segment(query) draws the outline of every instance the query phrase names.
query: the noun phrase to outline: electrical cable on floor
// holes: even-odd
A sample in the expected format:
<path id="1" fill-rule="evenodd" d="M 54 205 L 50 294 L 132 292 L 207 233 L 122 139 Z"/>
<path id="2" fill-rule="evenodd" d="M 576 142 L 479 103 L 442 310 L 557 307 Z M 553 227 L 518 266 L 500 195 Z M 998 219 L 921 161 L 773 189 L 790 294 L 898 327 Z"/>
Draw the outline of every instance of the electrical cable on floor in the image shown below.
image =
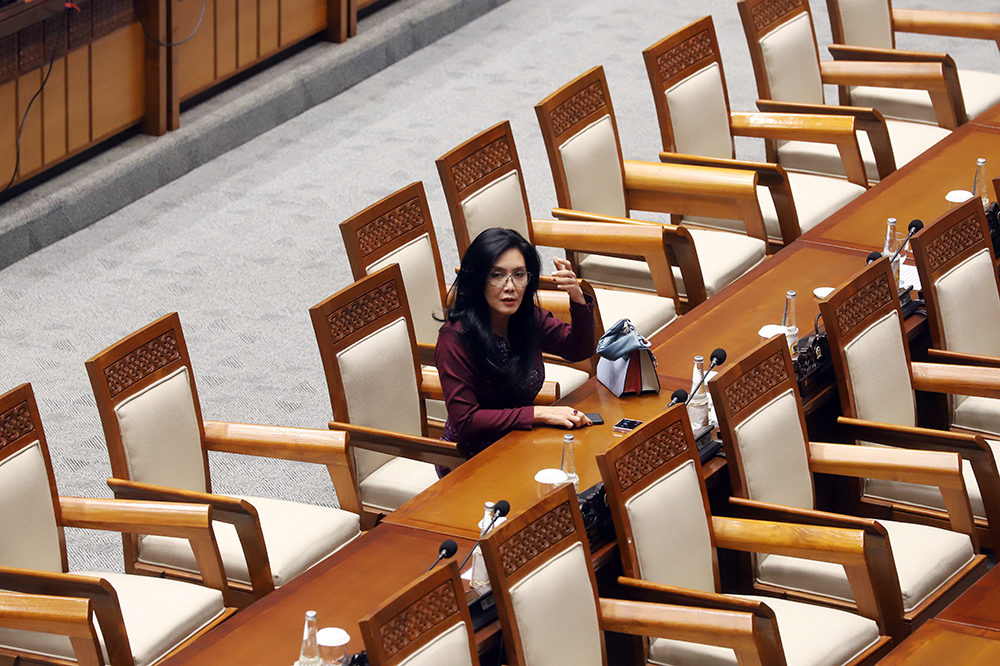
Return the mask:
<path id="1" fill-rule="evenodd" d="M 207 0 L 203 0 L 200 16 L 195 27 L 189 36 L 179 41 L 170 43 L 162 42 L 152 36 L 147 29 L 140 11 L 139 18 L 139 22 L 145 35 L 148 40 L 157 45 L 163 47 L 174 47 L 183 44 L 193 38 L 199 30 L 202 24 L 206 12 Z"/>

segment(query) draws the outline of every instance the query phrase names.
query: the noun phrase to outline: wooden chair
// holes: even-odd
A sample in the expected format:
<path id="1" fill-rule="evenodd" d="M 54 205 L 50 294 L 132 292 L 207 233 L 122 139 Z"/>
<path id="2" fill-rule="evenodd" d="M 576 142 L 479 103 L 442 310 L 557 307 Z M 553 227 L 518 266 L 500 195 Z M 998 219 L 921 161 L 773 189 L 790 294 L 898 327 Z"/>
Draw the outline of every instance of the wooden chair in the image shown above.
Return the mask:
<path id="1" fill-rule="evenodd" d="M 757 178 L 754 172 L 674 164 L 650 163 L 623 159 L 610 94 L 602 67 L 595 67 L 545 98 L 535 107 L 553 175 L 559 208 L 552 212 L 556 218 L 603 222 L 608 218 L 627 218 L 632 210 L 743 220 L 746 235 L 691 226 L 687 228 L 699 259 L 707 298 L 762 261 L 767 251 L 767 235 L 756 192 Z M 579 274 L 592 282 L 648 288 L 649 277 L 644 266 L 618 259 L 607 259 L 597 254 L 577 258 Z M 675 270 L 674 276 L 680 296 L 690 298 L 685 276 Z"/>
<path id="2" fill-rule="evenodd" d="M 448 665 L 479 666 L 477 647 L 470 614 L 456 563 L 452 561 L 423 575 L 359 622 L 369 661 L 372 666 L 396 666 L 404 663 L 408 666 L 439 666 Z"/>
<path id="3" fill-rule="evenodd" d="M 113 666 L 142 666 L 182 648 L 233 614 L 236 609 L 227 607 L 229 593 L 211 523 L 214 511 L 207 505 L 63 497 L 58 495 L 45 435 L 30 385 L 23 384 L 0 396 L 0 591 L 0 660 L 21 663 L 68 664 L 76 657 L 81 665 L 107 663 Z M 94 572 L 69 573 L 64 527 L 154 534 L 184 539 L 189 543 L 206 586 L 125 574 Z M 97 636 L 88 629 L 93 616 L 101 632 Z"/>
<path id="4" fill-rule="evenodd" d="M 738 5 L 749 47 L 758 91 L 758 108 L 762 111 L 835 114 L 855 116 L 858 128 L 865 131 L 868 140 L 861 143 L 868 179 L 873 182 L 882 179 L 948 135 L 950 130 L 964 122 L 964 109 L 957 109 L 953 95 L 957 94 L 957 79 L 941 63 L 880 63 L 820 61 L 808 1 L 738 0 Z M 877 110 L 861 107 L 825 105 L 823 84 L 842 85 L 879 85 L 928 90 L 935 101 L 940 127 L 885 119 Z M 827 146 L 795 141 L 779 143 L 769 139 L 766 144 L 768 161 L 780 163 L 787 169 L 844 176 L 843 164 L 837 151 Z"/>
<path id="5" fill-rule="evenodd" d="M 418 181 L 403 188 L 372 205 L 340 224 L 340 228 L 355 281 L 392 263 L 398 263 L 411 308 L 411 315 L 421 365 L 434 366 L 433 356 L 447 295 L 442 265 L 423 184 Z M 560 395 L 567 394 L 585 383 L 591 373 L 564 364 L 545 363 L 545 377 L 557 384 Z M 426 408 L 432 425 L 442 427 L 448 415 L 443 401 L 427 399 Z M 560 293 L 556 298 L 567 303 L 563 306 L 568 315 L 568 297 Z M 547 301 L 550 310 L 557 305 Z"/>
<path id="6" fill-rule="evenodd" d="M 0 629 L 35 632 L 65 636 L 69 638 L 77 665 L 82 666 L 104 666 L 105 662 L 102 652 L 100 640 L 96 631 L 92 603 L 88 598 L 60 597 L 48 595 L 11 593 L 0 591 Z"/>
<path id="7" fill-rule="evenodd" d="M 853 117 L 791 114 L 731 113 L 719 46 L 711 16 L 706 16 L 671 34 L 643 51 L 658 118 L 663 148 L 660 158 L 662 162 L 734 168 L 757 173 L 759 200 L 770 245 L 777 247 L 788 244 L 864 192 L 868 185 Z M 777 164 L 750 162 L 735 159 L 734 135 L 767 139 L 796 139 L 832 144 L 839 151 L 848 180 L 786 170 Z M 696 217 L 691 222 L 743 232 L 743 222 Z"/>
<path id="8" fill-rule="evenodd" d="M 901 9 L 892 7 L 892 0 L 827 0 L 834 44 L 828 48 L 836 60 L 916 62 L 941 63 L 947 71 L 956 70 L 965 116 L 969 118 L 977 116 L 1000 101 L 1000 75 L 981 71 L 955 69 L 954 61 L 946 54 L 907 51 L 896 49 L 895 32 L 905 32 L 993 40 L 1000 48 L 1000 14 L 946 11 Z M 841 104 L 877 108 L 884 116 L 931 123 L 938 122 L 934 106 L 926 91 L 860 86 L 840 86 Z"/>
<path id="9" fill-rule="evenodd" d="M 208 503 L 214 509 L 216 535 L 228 578 L 241 607 L 284 584 L 359 535 L 359 515 L 354 512 L 275 499 L 213 494 L 208 461 L 208 451 L 235 453 L 326 464 L 336 485 L 339 475 L 346 476 L 346 438 L 343 433 L 271 426 L 227 423 L 203 420 L 192 366 L 177 313 L 170 313 L 116 342 L 86 362 L 110 455 L 113 477 L 107 481 L 117 498 Z M 198 581 L 193 555 L 184 542 L 159 536 L 124 534 L 126 572 Z M 336 487 L 341 505 L 355 510 L 357 502 L 349 495 L 350 485 Z"/>
<path id="10" fill-rule="evenodd" d="M 465 461 L 454 443 L 428 438 L 424 397 L 444 399 L 436 372 L 421 372 L 408 301 L 399 264 L 390 264 L 309 308 L 324 368 L 334 417 L 328 427 L 348 432 L 346 493 L 359 499 L 365 527 L 374 526 L 379 515 L 391 512 L 439 479 L 431 462 L 452 468 Z M 558 398 L 553 389 L 549 402 Z"/>
<path id="11" fill-rule="evenodd" d="M 708 383 L 718 415 L 733 487 L 734 503 L 750 517 L 862 529 L 867 533 L 887 535 L 883 557 L 894 563 L 898 579 L 893 601 L 909 631 L 937 613 L 985 573 L 985 556 L 978 554 L 978 543 L 959 456 L 954 453 L 902 450 L 809 441 L 791 358 L 784 339 L 778 335 L 732 364 Z M 943 498 L 951 530 L 909 523 L 858 518 L 817 511 L 813 475 L 818 473 L 874 480 L 928 484 L 937 489 Z M 820 599 L 852 609 L 856 602 L 843 568 L 778 554 L 757 557 L 750 578 L 755 588 L 809 601 Z M 879 430 L 872 428 L 869 437 L 881 441 Z"/>
<path id="12" fill-rule="evenodd" d="M 671 266 L 675 262 L 691 293 L 687 305 L 692 307 L 705 299 L 703 283 L 695 249 L 686 229 L 633 224 L 626 220 L 587 224 L 532 219 L 510 122 L 503 121 L 459 145 L 438 159 L 437 166 L 450 211 L 459 254 L 463 255 L 474 237 L 486 229 L 499 226 L 516 230 L 533 244 L 563 248 L 571 258 L 576 251 L 632 256 L 638 259 L 616 259 L 640 266 L 647 272 L 650 282 L 646 289 L 622 289 L 594 288 L 594 295 L 603 318 L 609 325 L 628 317 L 643 335 L 649 337 L 674 320 L 681 307 Z"/>
<path id="13" fill-rule="evenodd" d="M 589 549 L 577 498 L 569 483 L 553 491 L 491 531 L 481 545 L 499 615 L 509 665 L 522 666 L 539 663 L 608 666 L 603 631 L 668 639 L 678 638 L 697 643 L 734 649 L 740 665 L 783 666 L 773 614 L 762 605 L 748 604 L 740 611 L 701 608 L 630 600 L 599 598 Z M 645 664 L 641 650 L 636 654 L 635 665 Z"/>
<path id="14" fill-rule="evenodd" d="M 778 650 L 788 664 L 872 664 L 889 651 L 891 630 L 902 626 L 891 602 L 883 609 L 884 586 L 892 590 L 896 572 L 871 554 L 864 532 L 711 516 L 693 436 L 685 405 L 677 405 L 618 441 L 597 456 L 617 534 L 624 572 L 633 582 L 621 581 L 635 598 L 651 600 L 654 593 L 671 602 L 705 608 L 754 612 L 762 606 L 775 613 Z M 716 547 L 761 553 L 795 555 L 846 569 L 856 598 L 861 599 L 859 614 L 812 604 L 758 596 L 721 595 Z M 732 663 L 730 650 L 673 640 L 655 639 L 648 646 L 648 659 L 655 663 Z"/>

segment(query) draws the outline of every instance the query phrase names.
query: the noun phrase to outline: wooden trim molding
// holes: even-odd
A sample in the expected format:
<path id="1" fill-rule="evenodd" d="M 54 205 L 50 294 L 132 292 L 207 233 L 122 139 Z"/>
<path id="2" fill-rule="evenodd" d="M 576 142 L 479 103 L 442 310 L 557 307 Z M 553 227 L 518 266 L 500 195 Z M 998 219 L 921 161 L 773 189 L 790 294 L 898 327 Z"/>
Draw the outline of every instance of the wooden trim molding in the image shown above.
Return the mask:
<path id="1" fill-rule="evenodd" d="M 641 442 L 615 462 L 615 472 L 620 490 L 625 491 L 675 458 L 688 450 L 688 442 L 681 422 L 677 421 L 658 432 L 653 436 Z"/>
<path id="2" fill-rule="evenodd" d="M 174 330 L 172 329 L 138 348 L 107 367 L 104 372 L 111 398 L 181 357 Z"/>
<path id="3" fill-rule="evenodd" d="M 564 502 L 540 517 L 502 543 L 498 550 L 505 574 L 508 578 L 531 561 L 567 538 L 576 535 L 576 525 L 568 502 Z"/>
<path id="4" fill-rule="evenodd" d="M 709 30 L 704 30 L 660 55 L 657 59 L 657 65 L 662 81 L 668 81 L 680 73 L 704 60 L 716 58 Z"/>
<path id="5" fill-rule="evenodd" d="M 437 626 L 451 617 L 460 613 L 453 582 L 449 580 L 409 606 L 379 628 L 379 636 L 387 659 L 402 651 L 425 635 L 434 632 Z"/>
<path id="6" fill-rule="evenodd" d="M 841 336 L 845 337 L 875 311 L 890 302 L 893 296 L 889 286 L 888 280 L 884 274 L 879 273 L 873 281 L 862 287 L 842 304 L 836 308 L 837 323 Z"/>
<path id="7" fill-rule="evenodd" d="M 359 247 L 365 260 L 384 246 L 410 231 L 427 224 L 418 196 L 409 200 L 358 229 L 356 234 Z"/>
<path id="8" fill-rule="evenodd" d="M 602 81 L 598 80 L 572 96 L 554 109 L 551 114 L 551 122 L 556 138 L 560 137 L 583 119 L 607 106 L 607 104 L 603 90 Z"/>
<path id="9" fill-rule="evenodd" d="M 788 375 L 784 357 L 782 353 L 777 353 L 767 358 L 737 379 L 724 390 L 727 405 L 730 414 L 734 418 L 759 398 L 788 379 Z"/>
<path id="10" fill-rule="evenodd" d="M 805 4 L 807 0 L 765 0 L 752 8 L 751 13 L 752 19 L 758 32 L 764 32 L 774 24 L 782 21 L 789 13 Z"/>
<path id="11" fill-rule="evenodd" d="M 451 167 L 452 178 L 457 191 L 460 195 L 466 190 L 487 176 L 510 163 L 513 159 L 508 141 L 506 136 L 502 136 L 463 159 Z"/>
<path id="12" fill-rule="evenodd" d="M 35 427 L 27 400 L 0 414 L 0 450 L 34 431 Z"/>
<path id="13" fill-rule="evenodd" d="M 956 256 L 972 246 L 984 242 L 984 238 L 979 218 L 978 213 L 973 213 L 927 244 L 927 255 L 931 270 L 936 273 L 943 266 Z"/>
<path id="14" fill-rule="evenodd" d="M 392 279 L 329 314 L 327 320 L 330 327 L 332 342 L 336 343 L 368 325 L 375 320 L 401 308 L 398 288 L 394 279 Z"/>

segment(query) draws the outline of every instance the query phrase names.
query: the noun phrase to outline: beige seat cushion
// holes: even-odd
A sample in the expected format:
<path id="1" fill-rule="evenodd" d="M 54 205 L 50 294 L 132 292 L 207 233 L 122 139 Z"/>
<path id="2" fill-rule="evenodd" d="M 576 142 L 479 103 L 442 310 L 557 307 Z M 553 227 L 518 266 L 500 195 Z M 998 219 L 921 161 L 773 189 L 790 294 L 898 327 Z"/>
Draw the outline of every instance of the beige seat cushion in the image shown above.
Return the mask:
<path id="1" fill-rule="evenodd" d="M 964 428 L 994 435 L 1000 436 L 1000 400 L 975 396 L 955 396 L 954 401 L 956 405 L 954 412 L 953 425 Z"/>
<path id="2" fill-rule="evenodd" d="M 878 625 L 873 621 L 852 613 L 814 605 L 772 598 L 744 595 L 736 595 L 748 599 L 763 602 L 775 612 L 780 637 L 788 666 L 841 666 L 874 645 L 879 639 Z M 654 663 L 675 666 L 736 665 L 735 653 L 729 649 L 665 639 L 654 639 L 650 646 L 650 660 Z"/>
<path id="3" fill-rule="evenodd" d="M 464 622 L 460 622 L 443 632 L 413 654 L 400 662 L 398 666 L 471 666 L 472 662 L 467 629 Z"/>
<path id="4" fill-rule="evenodd" d="M 701 266 L 707 294 L 710 297 L 765 259 L 766 248 L 763 241 L 740 234 L 699 228 L 689 228 Z M 622 286 L 653 291 L 654 288 L 647 264 L 643 261 L 600 255 L 589 255 L 580 261 L 579 268 L 580 276 L 596 284 Z M 673 270 L 678 293 L 686 295 L 680 270 L 676 266 Z M 602 319 L 614 323 L 615 318 L 609 316 L 601 304 Z"/>
<path id="5" fill-rule="evenodd" d="M 355 514 L 337 509 L 268 498 L 240 497 L 251 503 L 258 512 L 275 586 L 280 587 L 360 535 L 359 517 Z M 198 571 L 194 555 L 187 540 L 145 534 L 140 540 L 139 561 L 193 572 Z M 235 529 L 231 524 L 215 521 L 213 526 L 228 579 L 249 584 L 250 580 L 242 547 Z"/>
<path id="6" fill-rule="evenodd" d="M 434 465 L 401 457 L 396 457 L 381 466 L 359 484 L 362 502 L 366 505 L 384 511 L 391 512 L 439 480 Z"/>
<path id="7" fill-rule="evenodd" d="M 909 120 L 933 124 L 938 124 L 928 92 L 921 90 L 871 87 L 867 86 L 856 86 L 851 88 L 851 102 L 853 106 L 872 107 L 880 111 L 884 116 L 902 120 Z M 1000 75 L 972 70 L 959 70 L 958 74 L 967 115 L 970 120 L 1000 102 Z"/>
<path id="8" fill-rule="evenodd" d="M 959 570 L 973 559 L 974 553 L 969 537 L 964 534 L 917 524 L 879 520 L 888 533 L 902 594 L 904 612 L 910 612 L 951 579 Z M 767 555 L 760 558 L 758 580 L 780 587 L 817 593 L 840 599 L 853 599 L 843 566 L 776 555 Z"/>
<path id="9" fill-rule="evenodd" d="M 604 289 L 595 289 L 595 295 L 602 319 L 606 326 L 610 326 L 622 318 L 629 318 L 640 334 L 648 338 L 661 330 L 676 319 L 676 306 L 672 299 L 659 297 L 655 294 L 624 290 Z"/>
<path id="10" fill-rule="evenodd" d="M 589 374 L 579 369 L 556 363 L 544 363 L 545 381 L 555 381 L 559 386 L 560 390 L 560 395 L 564 397 L 571 392 L 586 383 L 589 378 Z"/>
<path id="11" fill-rule="evenodd" d="M 222 594 L 217 590 L 187 583 L 143 576 L 98 572 L 80 572 L 80 575 L 103 578 L 113 586 L 118 596 L 129 642 L 136 666 L 148 666 L 214 620 L 224 611 Z M 0 645 L 22 651 L 75 660 L 70 641 L 66 637 L 28 632 L 0 630 Z"/>

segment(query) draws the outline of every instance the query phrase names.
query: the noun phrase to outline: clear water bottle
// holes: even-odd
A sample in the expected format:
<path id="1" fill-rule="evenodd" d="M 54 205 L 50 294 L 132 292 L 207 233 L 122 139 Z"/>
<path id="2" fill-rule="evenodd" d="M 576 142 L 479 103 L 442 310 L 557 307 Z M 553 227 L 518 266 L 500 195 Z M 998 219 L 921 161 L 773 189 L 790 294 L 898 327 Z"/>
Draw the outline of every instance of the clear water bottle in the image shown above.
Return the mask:
<path id="1" fill-rule="evenodd" d="M 977 163 L 975 176 L 972 191 L 974 195 L 980 197 L 985 208 L 989 205 L 989 201 L 987 184 L 988 182 L 986 172 L 986 159 L 981 157 L 977 159 Z"/>
<path id="2" fill-rule="evenodd" d="M 882 255 L 886 257 L 892 257 L 898 248 L 897 229 L 897 219 L 889 217 L 887 221 L 887 226 L 883 248 Z M 892 270 L 898 291 L 900 273 L 899 258 L 897 257 L 892 263 Z"/>
<path id="3" fill-rule="evenodd" d="M 792 290 L 786 291 L 786 298 L 782 325 L 785 327 L 786 343 L 794 360 L 798 353 L 799 331 L 796 320 L 796 292 Z"/>
<path id="4" fill-rule="evenodd" d="M 702 379 L 704 375 L 704 358 L 700 355 L 694 357 L 694 366 L 692 376 L 691 397 L 687 405 L 687 409 L 693 430 L 696 432 L 708 425 L 709 398 L 706 386 Z M 701 386 L 696 390 L 694 389 L 700 382 Z"/>
<path id="5" fill-rule="evenodd" d="M 579 491 L 579 477 L 577 471 L 575 459 L 575 437 L 571 432 L 563 435 L 563 441 L 562 462 L 560 468 L 567 476 L 569 481 L 573 483 L 575 489 Z"/>
<path id="6" fill-rule="evenodd" d="M 313 610 L 308 610 L 305 615 L 305 622 L 301 648 L 298 663 L 299 666 L 321 666 L 322 661 L 319 652 L 317 637 L 317 613 Z"/>

